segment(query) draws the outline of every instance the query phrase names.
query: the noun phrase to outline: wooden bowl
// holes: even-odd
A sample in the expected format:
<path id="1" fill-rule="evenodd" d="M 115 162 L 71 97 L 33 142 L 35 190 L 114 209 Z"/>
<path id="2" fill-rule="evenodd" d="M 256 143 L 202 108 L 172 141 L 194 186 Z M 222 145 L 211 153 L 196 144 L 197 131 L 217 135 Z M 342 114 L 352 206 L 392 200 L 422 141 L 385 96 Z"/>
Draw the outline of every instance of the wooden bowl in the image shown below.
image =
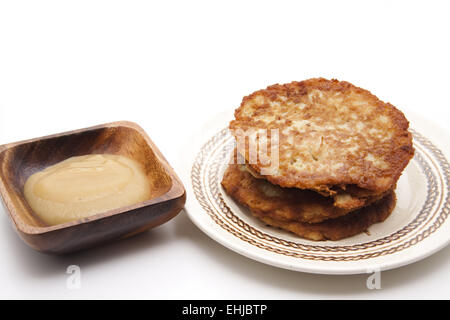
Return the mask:
<path id="1" fill-rule="evenodd" d="M 4 145 L 0 146 L 0 192 L 5 208 L 21 238 L 32 248 L 46 253 L 61 254 L 80 250 L 109 241 L 128 237 L 162 224 L 177 215 L 184 205 L 186 197 L 182 183 L 161 153 L 141 127 L 132 122 L 120 121 L 69 132 Z M 109 211 L 86 218 L 51 226 L 47 225 L 35 215 L 25 199 L 23 191 L 25 182 L 30 175 L 47 167 L 73 156 L 102 153 L 117 154 L 134 159 L 142 165 L 155 192 L 154 197 L 150 200 L 130 206 Z"/>

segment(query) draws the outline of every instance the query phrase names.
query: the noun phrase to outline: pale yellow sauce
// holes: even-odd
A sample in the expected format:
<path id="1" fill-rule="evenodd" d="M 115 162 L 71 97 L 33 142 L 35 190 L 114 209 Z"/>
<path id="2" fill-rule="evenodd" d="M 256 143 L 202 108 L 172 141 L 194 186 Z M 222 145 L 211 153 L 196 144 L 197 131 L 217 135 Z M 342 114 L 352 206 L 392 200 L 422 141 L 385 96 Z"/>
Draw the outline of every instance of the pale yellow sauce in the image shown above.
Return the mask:
<path id="1" fill-rule="evenodd" d="M 151 198 L 150 184 L 146 175 L 140 164 L 133 160 L 123 156 L 106 154 L 97 154 L 70 158 L 47 168 L 30 176 L 25 183 L 24 192 L 26 200 L 35 213 L 47 224 L 53 225 L 91 216 L 100 213 L 145 201 Z"/>

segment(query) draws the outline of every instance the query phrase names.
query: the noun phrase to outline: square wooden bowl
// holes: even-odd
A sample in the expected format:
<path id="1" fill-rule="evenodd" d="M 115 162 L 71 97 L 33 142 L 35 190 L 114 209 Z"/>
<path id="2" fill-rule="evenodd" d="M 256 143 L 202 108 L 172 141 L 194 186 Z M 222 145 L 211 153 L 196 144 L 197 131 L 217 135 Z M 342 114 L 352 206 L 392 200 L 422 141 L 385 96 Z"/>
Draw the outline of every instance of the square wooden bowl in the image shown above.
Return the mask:
<path id="1" fill-rule="evenodd" d="M 46 253 L 61 254 L 80 250 L 109 241 L 128 237 L 164 223 L 178 214 L 185 204 L 186 195 L 182 183 L 163 156 L 141 127 L 132 122 L 120 121 L 69 132 L 4 145 L 0 146 L 0 192 L 5 208 L 21 238 L 32 248 Z M 73 156 L 103 153 L 123 155 L 135 160 L 141 164 L 147 175 L 153 191 L 155 189 L 154 197 L 150 200 L 130 206 L 109 211 L 86 218 L 51 226 L 47 225 L 35 215 L 25 199 L 23 189 L 27 178 L 34 173 Z"/>

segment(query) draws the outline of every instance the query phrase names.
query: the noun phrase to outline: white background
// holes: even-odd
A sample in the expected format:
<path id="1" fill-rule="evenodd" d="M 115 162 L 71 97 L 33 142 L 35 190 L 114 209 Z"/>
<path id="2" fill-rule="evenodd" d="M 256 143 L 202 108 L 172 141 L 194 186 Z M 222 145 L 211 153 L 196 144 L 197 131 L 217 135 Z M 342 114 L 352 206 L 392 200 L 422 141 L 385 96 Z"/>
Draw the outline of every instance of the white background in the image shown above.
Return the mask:
<path id="1" fill-rule="evenodd" d="M 268 85 L 320 76 L 345 80 L 370 90 L 381 99 L 392 103 L 407 114 L 411 111 L 430 119 L 444 129 L 450 122 L 449 82 L 450 66 L 450 7 L 446 1 L 309 1 L 303 3 L 299 1 L 163 1 L 2 1 L 0 5 L 0 144 L 89 126 L 116 120 L 132 120 L 143 127 L 177 171 L 183 170 L 181 150 L 194 129 L 202 126 L 219 112 L 236 108 L 243 96 Z M 238 255 L 216 243 L 198 230 L 183 212 L 169 223 L 134 238 L 69 256 L 59 257 L 43 255 L 30 249 L 16 236 L 5 213 L 0 214 L 0 298 L 263 298 L 283 299 L 298 298 L 450 298 L 450 247 L 420 262 L 381 274 L 382 290 L 368 290 L 365 286 L 367 275 L 345 276 L 327 276 L 298 273 L 267 266 Z M 72 264 L 80 265 L 82 272 L 81 290 L 67 290 L 65 268 Z"/>

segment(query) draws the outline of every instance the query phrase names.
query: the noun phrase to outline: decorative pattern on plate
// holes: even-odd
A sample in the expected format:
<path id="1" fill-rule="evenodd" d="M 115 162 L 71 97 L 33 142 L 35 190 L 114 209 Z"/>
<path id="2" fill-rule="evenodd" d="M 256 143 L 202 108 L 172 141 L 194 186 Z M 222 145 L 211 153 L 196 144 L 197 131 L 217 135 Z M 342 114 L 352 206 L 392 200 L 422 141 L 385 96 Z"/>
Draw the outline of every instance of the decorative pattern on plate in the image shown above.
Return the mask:
<path id="1" fill-rule="evenodd" d="M 450 174 L 450 166 L 442 152 L 427 139 L 418 133 L 412 130 L 416 152 L 412 161 L 420 170 L 426 184 L 427 194 L 419 210 L 413 213 L 411 221 L 394 232 L 382 236 L 374 240 L 343 245 L 339 245 L 340 241 L 313 242 L 299 238 L 295 241 L 279 235 L 270 234 L 267 229 L 263 231 L 243 207 L 240 212 L 234 211 L 227 202 L 227 197 L 220 184 L 223 174 L 235 145 L 234 139 L 226 127 L 210 139 L 201 149 L 196 158 L 191 171 L 191 182 L 197 201 L 213 221 L 223 229 L 234 236 L 258 248 L 278 254 L 302 259 L 328 261 L 355 261 L 393 254 L 415 245 L 435 232 L 446 220 L 450 212 L 450 198 L 449 194 Z"/>

